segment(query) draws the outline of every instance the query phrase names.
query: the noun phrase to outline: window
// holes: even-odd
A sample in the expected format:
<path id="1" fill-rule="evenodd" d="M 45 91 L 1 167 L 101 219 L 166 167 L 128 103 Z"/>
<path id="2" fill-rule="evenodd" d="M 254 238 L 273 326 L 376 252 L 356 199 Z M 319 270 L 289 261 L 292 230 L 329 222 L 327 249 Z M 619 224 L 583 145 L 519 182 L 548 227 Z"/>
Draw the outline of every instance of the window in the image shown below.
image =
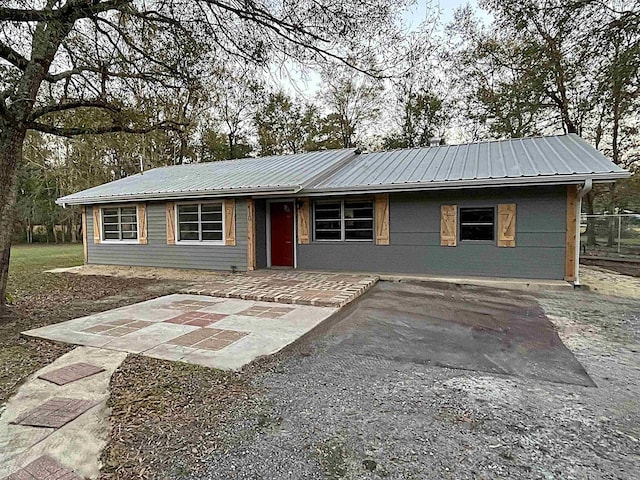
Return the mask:
<path id="1" fill-rule="evenodd" d="M 126 207 L 104 208 L 102 210 L 103 241 L 134 241 L 138 239 L 137 208 L 135 207 Z"/>
<path id="2" fill-rule="evenodd" d="M 460 241 L 471 240 L 494 241 L 494 217 L 495 213 L 493 208 L 460 208 Z"/>
<path id="3" fill-rule="evenodd" d="M 222 206 L 220 203 L 210 204 L 189 204 L 177 206 L 178 222 L 178 241 L 222 242 L 223 238 L 223 219 Z"/>
<path id="4" fill-rule="evenodd" d="M 342 201 L 316 202 L 314 206 L 314 233 L 316 241 L 373 241 L 373 202 L 364 200 L 353 201 L 344 200 Z"/>

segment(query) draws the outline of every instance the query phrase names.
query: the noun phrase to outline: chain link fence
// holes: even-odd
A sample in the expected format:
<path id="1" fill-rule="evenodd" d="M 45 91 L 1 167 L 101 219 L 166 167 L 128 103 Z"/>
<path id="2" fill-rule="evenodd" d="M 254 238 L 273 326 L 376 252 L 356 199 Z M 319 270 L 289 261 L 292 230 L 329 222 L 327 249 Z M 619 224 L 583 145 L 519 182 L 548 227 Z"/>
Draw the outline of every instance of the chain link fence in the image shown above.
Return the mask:
<path id="1" fill-rule="evenodd" d="M 640 214 L 605 214 L 593 215 L 581 214 L 581 254 L 588 256 L 620 258 L 635 258 L 640 259 Z"/>

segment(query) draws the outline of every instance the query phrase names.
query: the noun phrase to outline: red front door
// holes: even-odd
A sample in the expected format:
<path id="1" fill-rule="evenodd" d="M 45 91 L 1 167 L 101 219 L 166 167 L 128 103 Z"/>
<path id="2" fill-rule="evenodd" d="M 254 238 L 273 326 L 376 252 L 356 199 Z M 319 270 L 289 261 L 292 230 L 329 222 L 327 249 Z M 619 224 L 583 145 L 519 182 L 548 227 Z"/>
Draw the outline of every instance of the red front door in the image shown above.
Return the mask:
<path id="1" fill-rule="evenodd" d="M 286 266 L 293 267 L 294 243 L 294 204 L 287 202 L 279 203 L 270 203 L 271 249 L 271 266 Z"/>

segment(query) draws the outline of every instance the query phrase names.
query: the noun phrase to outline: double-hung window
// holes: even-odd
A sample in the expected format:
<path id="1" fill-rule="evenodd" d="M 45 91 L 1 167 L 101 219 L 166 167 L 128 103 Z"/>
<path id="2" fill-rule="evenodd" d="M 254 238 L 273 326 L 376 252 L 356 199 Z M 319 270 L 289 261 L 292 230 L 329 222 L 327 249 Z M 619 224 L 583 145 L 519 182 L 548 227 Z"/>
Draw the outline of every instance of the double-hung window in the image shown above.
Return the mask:
<path id="1" fill-rule="evenodd" d="M 334 201 L 322 201 L 314 203 L 314 237 L 316 241 L 372 241 L 374 237 L 374 228 L 373 224 L 374 212 L 373 202 L 368 200 L 338 200 Z"/>
<path id="2" fill-rule="evenodd" d="M 111 207 L 102 209 L 102 228 L 104 241 L 136 241 L 138 238 L 138 229 L 137 208 L 133 206 L 131 207 Z"/>
<path id="3" fill-rule="evenodd" d="M 205 242 L 222 243 L 223 239 L 223 215 L 221 203 L 198 203 L 196 204 L 182 204 L 177 206 L 177 214 L 178 220 L 177 225 L 178 241 L 195 242 Z"/>
<path id="4" fill-rule="evenodd" d="M 460 241 L 468 240 L 493 241 L 495 234 L 494 220 L 495 214 L 494 208 L 460 208 Z"/>

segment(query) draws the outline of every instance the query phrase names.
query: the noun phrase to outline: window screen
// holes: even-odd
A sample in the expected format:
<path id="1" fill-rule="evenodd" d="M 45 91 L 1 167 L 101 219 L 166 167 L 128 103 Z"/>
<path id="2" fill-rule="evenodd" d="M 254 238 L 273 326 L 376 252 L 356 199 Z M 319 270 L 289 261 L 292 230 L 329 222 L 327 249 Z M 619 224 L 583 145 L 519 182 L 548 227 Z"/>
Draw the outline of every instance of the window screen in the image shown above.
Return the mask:
<path id="1" fill-rule="evenodd" d="M 114 240 L 118 241 L 125 240 L 137 240 L 138 236 L 137 215 L 137 207 L 116 207 L 114 208 L 106 208 L 102 209 L 103 240 Z"/>
<path id="2" fill-rule="evenodd" d="M 490 241 L 494 240 L 494 219 L 495 213 L 493 208 L 460 208 L 460 240 L 481 240 Z"/>
<path id="3" fill-rule="evenodd" d="M 346 201 L 316 202 L 314 205 L 314 230 L 315 240 L 322 241 L 335 241 L 350 240 L 354 241 L 363 240 L 373 240 L 373 202 L 364 200 L 357 201 Z"/>
<path id="4" fill-rule="evenodd" d="M 223 241 L 222 204 L 189 204 L 187 205 L 178 205 L 178 237 L 179 241 Z"/>

